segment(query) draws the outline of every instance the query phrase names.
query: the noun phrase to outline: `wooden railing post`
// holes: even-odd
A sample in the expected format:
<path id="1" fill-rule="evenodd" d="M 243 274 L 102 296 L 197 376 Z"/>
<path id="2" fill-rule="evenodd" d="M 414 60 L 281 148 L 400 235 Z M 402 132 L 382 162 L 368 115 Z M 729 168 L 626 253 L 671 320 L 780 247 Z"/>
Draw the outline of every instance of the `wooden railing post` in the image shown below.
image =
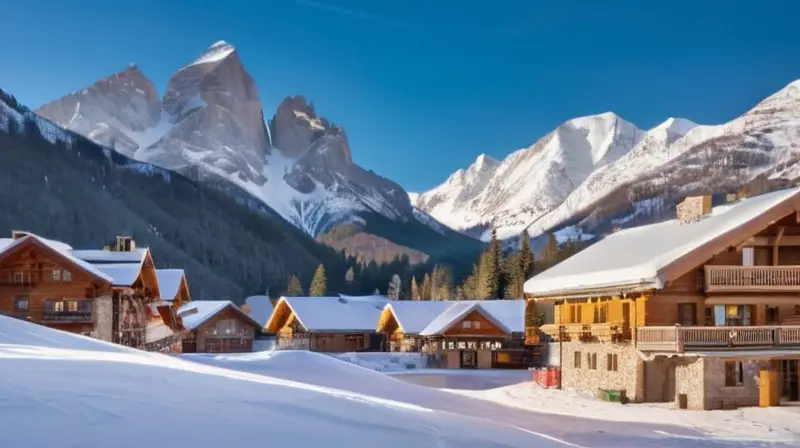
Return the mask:
<path id="1" fill-rule="evenodd" d="M 675 334 L 676 350 L 679 354 L 684 352 L 684 340 L 683 333 L 679 324 L 675 324 Z"/>

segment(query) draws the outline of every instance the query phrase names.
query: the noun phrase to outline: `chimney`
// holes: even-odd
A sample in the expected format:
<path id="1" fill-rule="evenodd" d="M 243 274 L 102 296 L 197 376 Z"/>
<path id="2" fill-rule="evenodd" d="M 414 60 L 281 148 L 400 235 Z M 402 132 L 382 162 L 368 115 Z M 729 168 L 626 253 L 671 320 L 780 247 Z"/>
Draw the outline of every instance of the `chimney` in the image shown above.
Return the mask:
<path id="1" fill-rule="evenodd" d="M 126 236 L 117 236 L 116 251 L 119 252 L 131 252 L 135 250 L 135 242 L 132 237 Z"/>
<path id="2" fill-rule="evenodd" d="M 694 196 L 686 197 L 683 202 L 679 203 L 676 208 L 678 220 L 682 223 L 687 223 L 696 222 L 711 213 L 712 207 L 712 195 L 704 195 L 702 196 Z"/>

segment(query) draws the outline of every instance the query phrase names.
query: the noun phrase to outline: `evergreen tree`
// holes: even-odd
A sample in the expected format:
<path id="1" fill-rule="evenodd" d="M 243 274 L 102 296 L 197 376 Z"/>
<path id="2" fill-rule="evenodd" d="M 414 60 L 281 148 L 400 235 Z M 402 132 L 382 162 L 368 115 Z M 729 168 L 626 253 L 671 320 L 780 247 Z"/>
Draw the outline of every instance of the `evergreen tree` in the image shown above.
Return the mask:
<path id="1" fill-rule="evenodd" d="M 327 283 L 325 269 L 321 263 L 316 270 L 313 277 L 309 292 L 310 296 L 315 297 L 322 297 L 326 295 L 327 289 Z"/>
<path id="2" fill-rule="evenodd" d="M 354 267 L 350 266 L 345 275 L 345 281 L 349 284 L 353 282 L 355 277 L 353 268 Z"/>
<path id="3" fill-rule="evenodd" d="M 421 300 L 431 300 L 431 279 L 429 274 L 425 273 L 421 287 L 421 292 L 420 296 Z"/>
<path id="4" fill-rule="evenodd" d="M 526 228 L 522 233 L 521 240 L 522 238 L 519 262 L 520 264 L 520 269 L 522 276 L 526 279 L 533 275 L 534 267 L 534 255 L 530 243 L 530 237 Z"/>
<path id="5" fill-rule="evenodd" d="M 292 275 L 289 280 L 286 292 L 286 296 L 291 297 L 302 297 L 304 294 L 300 281 L 296 275 Z"/>
<path id="6" fill-rule="evenodd" d="M 394 274 L 388 286 L 387 293 L 388 298 L 396 300 L 400 298 L 401 280 L 399 274 Z"/>
<path id="7" fill-rule="evenodd" d="M 547 241 L 545 247 L 542 252 L 542 260 L 545 264 L 550 265 L 554 264 L 558 261 L 559 255 L 559 246 L 555 234 L 549 232 L 547 236 Z"/>
<path id="8" fill-rule="evenodd" d="M 419 288 L 417 284 L 415 276 L 412 276 L 411 283 L 411 299 L 414 300 L 420 300 L 420 293 Z"/>

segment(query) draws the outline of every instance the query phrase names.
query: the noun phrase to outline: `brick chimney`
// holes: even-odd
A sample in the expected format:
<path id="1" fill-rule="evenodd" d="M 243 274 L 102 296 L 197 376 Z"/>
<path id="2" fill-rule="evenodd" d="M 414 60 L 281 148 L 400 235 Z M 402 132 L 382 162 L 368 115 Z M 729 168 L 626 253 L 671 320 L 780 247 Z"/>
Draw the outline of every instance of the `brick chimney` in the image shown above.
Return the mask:
<path id="1" fill-rule="evenodd" d="M 702 196 L 694 196 L 686 197 L 683 202 L 679 203 L 676 208 L 678 220 L 682 223 L 689 223 L 698 221 L 711 213 L 712 207 L 712 195 L 704 195 Z"/>

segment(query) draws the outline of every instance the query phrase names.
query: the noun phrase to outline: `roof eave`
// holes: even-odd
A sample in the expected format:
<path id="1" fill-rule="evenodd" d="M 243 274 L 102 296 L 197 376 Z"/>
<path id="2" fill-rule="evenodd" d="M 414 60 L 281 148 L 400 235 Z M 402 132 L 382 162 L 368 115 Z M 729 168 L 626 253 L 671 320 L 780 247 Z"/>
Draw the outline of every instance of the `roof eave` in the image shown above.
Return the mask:
<path id="1" fill-rule="evenodd" d="M 664 286 L 658 278 L 652 279 L 643 279 L 639 281 L 613 285 L 582 288 L 567 289 L 533 292 L 525 292 L 533 296 L 533 300 L 549 300 L 555 298 L 563 299 L 574 298 L 579 298 L 595 296 L 604 296 L 622 294 L 634 292 L 643 292 L 655 289 L 660 289 Z"/>

